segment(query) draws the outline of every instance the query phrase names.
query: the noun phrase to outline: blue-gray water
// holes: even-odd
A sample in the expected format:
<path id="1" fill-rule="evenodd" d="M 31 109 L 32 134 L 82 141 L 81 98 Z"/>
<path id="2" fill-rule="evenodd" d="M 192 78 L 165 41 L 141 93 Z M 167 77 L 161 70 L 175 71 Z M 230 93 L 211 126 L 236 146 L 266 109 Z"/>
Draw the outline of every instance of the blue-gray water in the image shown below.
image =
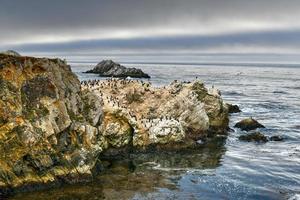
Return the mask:
<path id="1" fill-rule="evenodd" d="M 259 144 L 242 142 L 237 139 L 242 132 L 236 129 L 235 132 L 230 133 L 226 141 L 213 142 L 199 151 L 174 154 L 141 155 L 133 157 L 130 161 L 115 163 L 111 169 L 98 177 L 90 184 L 81 184 L 43 191 L 17 195 L 14 199 L 81 199 L 85 200 L 92 199 L 289 199 L 300 199 L 300 66 L 298 60 L 294 61 L 288 58 L 284 59 L 276 56 L 265 62 L 256 58 L 251 58 L 246 61 L 237 62 L 233 59 L 215 62 L 211 60 L 189 62 L 193 64 L 180 62 L 175 58 L 164 64 L 160 61 L 137 59 L 119 59 L 125 66 L 137 66 L 152 76 L 150 81 L 155 85 L 159 86 L 167 84 L 174 80 L 193 80 L 196 76 L 203 81 L 209 88 L 213 85 L 221 90 L 224 101 L 240 105 L 242 112 L 231 116 L 230 121 L 231 128 L 238 121 L 244 118 L 252 116 L 268 128 L 260 130 L 267 135 L 282 135 L 287 139 L 282 142 L 269 142 L 265 144 Z M 82 58 L 70 62 L 73 70 L 81 80 L 99 78 L 95 75 L 80 73 L 91 68 L 96 64 L 96 60 L 86 60 Z M 136 165 L 134 170 L 128 169 L 128 163 Z"/>

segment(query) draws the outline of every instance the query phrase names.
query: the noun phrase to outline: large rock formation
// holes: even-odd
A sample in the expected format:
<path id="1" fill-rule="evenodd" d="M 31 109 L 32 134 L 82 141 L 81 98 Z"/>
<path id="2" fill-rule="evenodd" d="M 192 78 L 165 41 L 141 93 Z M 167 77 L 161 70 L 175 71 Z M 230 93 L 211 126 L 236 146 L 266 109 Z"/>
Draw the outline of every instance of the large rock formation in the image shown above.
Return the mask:
<path id="1" fill-rule="evenodd" d="M 83 82 L 83 89 L 93 92 L 103 99 L 104 105 L 104 118 L 100 130 L 106 139 L 109 150 L 122 148 L 130 146 L 136 149 L 147 149 L 148 147 L 171 148 L 176 148 L 196 145 L 197 140 L 205 138 L 210 134 L 225 133 L 228 127 L 228 110 L 227 106 L 223 101 L 218 90 L 213 88 L 209 89 L 205 88 L 203 83 L 197 81 L 190 83 L 186 83 L 174 81 L 171 85 L 159 88 L 152 87 L 150 83 L 134 80 L 124 80 L 112 79 L 112 80 L 88 82 Z"/>
<path id="2" fill-rule="evenodd" d="M 114 62 L 111 60 L 104 60 L 99 63 L 91 70 L 90 70 L 85 73 L 95 73 L 101 75 L 99 76 L 108 77 L 122 77 L 127 78 L 125 77 L 142 78 L 150 78 L 150 76 L 142 71 L 141 69 L 133 68 L 127 68 L 119 64 Z"/>
<path id="3" fill-rule="evenodd" d="M 183 148 L 197 146 L 197 139 L 204 139 L 208 136 L 226 132 L 228 125 L 228 108 L 222 99 L 218 90 L 205 88 L 202 82 L 183 83 L 175 81 L 170 85 L 163 88 L 154 88 L 151 84 L 138 81 L 118 80 L 95 81 L 85 82 L 81 86 L 78 79 L 71 71 L 70 66 L 63 61 L 58 59 L 35 58 L 0 54 L 0 193 L 9 189 L 59 181 L 77 182 L 84 177 L 90 177 L 97 161 L 101 156 L 114 155 L 134 150 L 142 150 L 162 148 Z"/>
<path id="4" fill-rule="evenodd" d="M 97 124 L 101 124 L 102 114 L 101 100 L 91 93 L 87 91 L 80 91 L 80 83 L 76 76 L 72 73 L 69 65 L 58 59 L 51 59 L 13 56 L 0 54 L 0 167 L 0 188 L 12 188 L 29 185 L 37 183 L 45 183 L 52 182 L 61 178 L 75 177 L 73 180 L 80 175 L 89 175 L 98 155 L 102 149 L 102 140 L 97 128 Z"/>

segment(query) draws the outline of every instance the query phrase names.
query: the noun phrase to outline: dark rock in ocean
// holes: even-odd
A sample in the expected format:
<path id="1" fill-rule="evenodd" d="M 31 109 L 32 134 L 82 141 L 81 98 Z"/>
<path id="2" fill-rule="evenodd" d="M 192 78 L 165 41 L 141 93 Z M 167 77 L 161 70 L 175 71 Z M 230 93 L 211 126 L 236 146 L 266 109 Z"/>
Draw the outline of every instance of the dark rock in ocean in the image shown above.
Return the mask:
<path id="1" fill-rule="evenodd" d="M 254 119 L 252 118 L 247 118 L 249 119 L 245 119 L 237 123 L 236 123 L 234 127 L 239 128 L 242 130 L 247 131 L 254 130 L 258 128 L 265 128 L 265 126 L 264 126 Z"/>
<path id="2" fill-rule="evenodd" d="M 273 136 L 271 136 L 270 139 L 270 141 L 283 141 L 284 139 L 284 137 L 277 135 Z"/>
<path id="3" fill-rule="evenodd" d="M 11 50 L 6 50 L 8 51 L 0 52 L 0 54 L 3 54 L 13 56 L 21 56 L 18 52 Z"/>
<path id="4" fill-rule="evenodd" d="M 228 113 L 237 113 L 241 112 L 241 111 L 238 105 L 230 104 L 229 103 L 227 104 L 228 108 Z"/>
<path id="5" fill-rule="evenodd" d="M 125 77 L 142 78 L 150 78 L 150 76 L 142 71 L 141 69 L 133 68 L 126 68 L 126 67 L 114 62 L 111 60 L 104 60 L 99 63 L 91 70 L 90 70 L 85 73 L 95 73 L 105 77 L 120 77 L 127 78 Z"/>
<path id="6" fill-rule="evenodd" d="M 266 136 L 259 132 L 252 132 L 254 133 L 250 133 L 243 135 L 239 136 L 239 140 L 243 141 L 252 142 L 264 142 L 262 143 L 268 142 L 268 138 Z"/>

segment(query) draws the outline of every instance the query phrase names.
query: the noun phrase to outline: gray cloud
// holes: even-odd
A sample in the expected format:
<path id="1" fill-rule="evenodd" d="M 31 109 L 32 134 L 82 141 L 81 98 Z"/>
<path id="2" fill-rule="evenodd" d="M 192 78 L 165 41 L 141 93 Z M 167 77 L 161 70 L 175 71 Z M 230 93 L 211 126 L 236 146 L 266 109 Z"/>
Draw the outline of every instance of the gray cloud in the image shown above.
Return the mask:
<path id="1" fill-rule="evenodd" d="M 44 51 L 49 52 L 71 52 L 77 50 L 82 53 L 89 52 L 95 52 L 99 51 L 103 52 L 107 51 L 128 50 L 132 50 L 136 52 L 140 50 L 157 50 L 157 49 L 170 51 L 179 50 L 194 50 L 198 51 L 204 49 L 217 48 L 221 46 L 245 46 L 268 47 L 280 47 L 288 49 L 300 49 L 300 30 L 296 30 L 294 31 L 271 31 L 251 33 L 242 33 L 207 36 L 183 36 L 161 37 L 134 38 L 132 39 L 112 39 L 88 40 L 67 42 L 43 44 L 33 44 L 17 45 L 13 48 L 19 51 L 42 52 Z"/>
<path id="2" fill-rule="evenodd" d="M 24 1 L 10 0 L 0 0 L 0 48 L 15 48 L 24 51 L 65 51 L 111 49 L 155 49 L 159 48 L 170 49 L 174 48 L 183 49 L 200 49 L 217 48 L 221 46 L 228 46 L 228 52 L 231 46 L 242 46 L 279 47 L 286 48 L 291 47 L 297 49 L 299 46 L 300 14 L 298 10 L 300 6 L 300 1 L 296 0 L 283 1 L 279 0 L 170 0 L 89 0 L 28 0 Z"/>

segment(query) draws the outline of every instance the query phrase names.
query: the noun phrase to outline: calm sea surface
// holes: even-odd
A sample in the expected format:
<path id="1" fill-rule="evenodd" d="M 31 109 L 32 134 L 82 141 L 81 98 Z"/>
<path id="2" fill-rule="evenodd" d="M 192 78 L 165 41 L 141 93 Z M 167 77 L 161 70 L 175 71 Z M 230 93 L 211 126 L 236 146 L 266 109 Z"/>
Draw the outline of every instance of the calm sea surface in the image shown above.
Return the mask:
<path id="1" fill-rule="evenodd" d="M 252 116 L 267 127 L 260 131 L 269 136 L 278 135 L 284 136 L 286 140 L 282 142 L 269 142 L 265 144 L 246 143 L 238 140 L 238 136 L 243 133 L 236 129 L 225 139 L 217 139 L 210 141 L 200 149 L 192 152 L 165 153 L 132 155 L 126 160 L 117 160 L 113 162 L 111 168 L 102 173 L 91 183 L 66 186 L 54 189 L 17 195 L 11 199 L 35 200 L 66 199 L 80 199 L 84 200 L 101 199 L 265 199 L 300 199 L 300 65 L 299 58 L 275 56 L 265 59 L 258 57 L 247 57 L 247 60 L 225 56 L 217 60 L 212 57 L 189 57 L 184 59 L 176 57 L 158 60 L 141 57 L 110 57 L 127 66 L 136 66 L 153 76 L 150 81 L 157 86 L 168 84 L 173 80 L 194 80 L 196 76 L 203 81 L 209 88 L 213 85 L 221 90 L 224 100 L 239 105 L 243 113 L 231 114 L 230 123 L 231 128 L 239 120 Z M 70 58 L 70 63 L 73 70 L 81 80 L 92 79 L 99 79 L 96 75 L 81 73 L 93 67 L 103 57 L 94 59 Z M 181 62 L 188 60 L 192 62 Z"/>

